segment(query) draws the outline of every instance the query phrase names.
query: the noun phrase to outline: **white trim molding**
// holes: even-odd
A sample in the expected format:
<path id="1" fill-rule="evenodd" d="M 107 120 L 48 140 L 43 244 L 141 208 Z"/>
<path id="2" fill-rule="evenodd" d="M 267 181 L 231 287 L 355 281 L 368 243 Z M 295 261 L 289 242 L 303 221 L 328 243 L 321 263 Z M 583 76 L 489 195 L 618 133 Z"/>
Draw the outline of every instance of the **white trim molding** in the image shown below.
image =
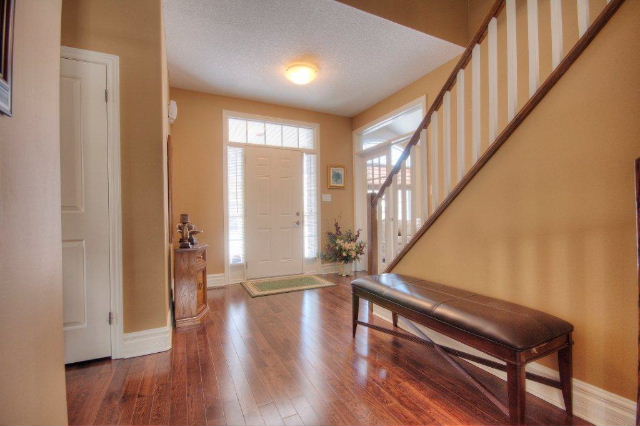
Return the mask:
<path id="1" fill-rule="evenodd" d="M 207 288 L 213 288 L 222 287 L 229 284 L 226 280 L 225 277 L 225 273 L 220 273 L 216 274 L 208 274 L 207 277 Z"/>
<path id="2" fill-rule="evenodd" d="M 636 408 L 635 402 L 575 378 L 573 378 L 573 409 L 575 415 L 596 425 L 628 425 L 635 424 Z M 493 360 L 496 360 L 477 350 L 441 334 L 415 324 L 399 316 L 399 325 L 406 331 L 419 337 L 423 337 L 424 332 L 428 331 L 429 338 L 440 344 L 445 345 L 454 349 L 461 350 Z M 560 390 L 535 382 L 527 380 L 527 392 L 564 410 L 563 398 Z M 555 380 L 559 380 L 558 372 L 552 369 L 535 362 L 527 364 L 527 371 Z M 391 312 L 378 306 L 374 306 L 374 315 L 391 323 Z M 506 373 L 477 363 L 473 364 L 506 381 Z"/>
<path id="3" fill-rule="evenodd" d="M 246 277 L 246 257 L 244 264 L 229 264 L 229 247 L 228 237 L 229 229 L 228 206 L 228 190 L 227 186 L 228 174 L 227 159 L 229 146 L 244 148 L 254 146 L 261 146 L 276 149 L 294 150 L 316 155 L 316 166 L 317 204 L 318 208 L 317 215 L 318 253 L 321 253 L 321 226 L 322 222 L 321 205 L 321 178 L 322 174 L 321 167 L 322 162 L 320 144 L 320 124 L 316 123 L 289 119 L 278 117 L 261 115 L 223 109 L 222 113 L 223 127 L 223 156 L 222 160 L 223 182 L 223 199 L 224 247 L 225 270 L 223 284 L 219 283 L 218 278 L 212 279 L 211 284 L 208 276 L 207 281 L 208 287 L 215 287 L 242 282 Z M 314 145 L 312 149 L 263 145 L 257 145 L 229 142 L 228 118 L 236 118 L 269 122 L 286 125 L 312 128 L 314 132 Z M 303 274 L 314 273 L 320 258 L 308 259 L 303 258 Z"/>
<path id="4" fill-rule="evenodd" d="M 207 274 L 207 289 L 217 288 L 221 288 L 230 285 L 237 284 L 242 282 L 242 280 L 230 282 L 225 279 L 225 273 L 220 273 L 216 274 Z M 319 274 L 320 275 L 325 274 L 338 273 L 339 267 L 337 263 L 314 263 L 316 267 L 308 270 L 305 270 L 304 274 L 307 275 Z"/>
<path id="5" fill-rule="evenodd" d="M 122 342 L 118 358 L 127 358 L 141 356 L 166 351 L 172 348 L 172 326 L 167 326 L 158 328 L 123 334 Z"/>
<path id="6" fill-rule="evenodd" d="M 316 273 L 320 274 L 325 274 L 338 273 L 339 269 L 339 265 L 336 263 L 322 263 L 321 265 L 320 263 L 320 268 L 319 272 Z"/>
<path id="7" fill-rule="evenodd" d="M 372 154 L 389 148 L 392 144 L 397 142 L 398 138 L 388 141 L 368 150 L 362 150 L 360 144 L 360 137 L 366 131 L 376 126 L 380 126 L 398 116 L 418 106 L 422 108 L 422 113 L 425 114 L 427 110 L 427 96 L 423 95 L 391 111 L 368 122 L 356 129 L 352 131 L 352 160 L 354 192 L 354 225 L 356 229 L 360 229 L 363 241 L 367 242 L 367 217 L 366 194 L 367 189 L 366 174 L 366 157 Z M 369 249 L 365 247 L 365 254 L 360 261 L 355 262 L 355 268 L 357 271 L 366 270 L 367 266 L 366 258 Z M 399 138 L 412 137 L 412 132 Z M 425 137 L 424 131 L 420 139 Z M 388 164 L 389 168 L 393 166 Z"/>
<path id="8" fill-rule="evenodd" d="M 106 65 L 106 86 L 108 147 L 109 215 L 109 257 L 110 291 L 112 320 L 111 331 L 111 358 L 120 358 L 123 344 L 123 311 L 122 245 L 121 189 L 120 138 L 119 60 L 119 57 L 115 55 L 64 46 L 61 46 L 61 58 L 92 63 L 102 64 Z"/>

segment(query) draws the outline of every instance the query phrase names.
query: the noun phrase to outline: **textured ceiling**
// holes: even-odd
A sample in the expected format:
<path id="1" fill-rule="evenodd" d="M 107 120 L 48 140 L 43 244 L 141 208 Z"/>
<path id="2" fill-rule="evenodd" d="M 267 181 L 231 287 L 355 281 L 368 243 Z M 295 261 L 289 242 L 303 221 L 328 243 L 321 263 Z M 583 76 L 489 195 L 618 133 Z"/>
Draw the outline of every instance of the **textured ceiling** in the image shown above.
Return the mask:
<path id="1" fill-rule="evenodd" d="M 332 0 L 164 0 L 164 8 L 170 81 L 172 87 L 246 98 L 352 117 L 461 53 L 464 49 L 451 43 L 402 26 Z M 298 86 L 291 83 L 284 76 L 285 65 L 298 60 L 314 62 L 320 69 L 317 80 L 306 86 Z"/>

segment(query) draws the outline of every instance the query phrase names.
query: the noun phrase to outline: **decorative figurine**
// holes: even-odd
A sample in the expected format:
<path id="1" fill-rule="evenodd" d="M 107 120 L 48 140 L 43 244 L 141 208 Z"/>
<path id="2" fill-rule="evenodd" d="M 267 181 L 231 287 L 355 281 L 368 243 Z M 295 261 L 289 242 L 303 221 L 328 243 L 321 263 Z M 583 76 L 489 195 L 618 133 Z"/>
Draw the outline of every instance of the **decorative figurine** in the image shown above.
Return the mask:
<path id="1" fill-rule="evenodd" d="M 180 214 L 180 221 L 181 223 L 177 225 L 177 230 L 180 235 L 179 246 L 181 248 L 190 248 L 196 246 L 198 242 L 194 235 L 204 232 L 201 230 L 197 230 L 195 226 L 190 221 L 189 214 Z"/>
<path id="2" fill-rule="evenodd" d="M 196 234 L 203 232 L 202 230 L 200 230 L 194 229 L 190 231 L 189 240 L 190 245 L 193 247 L 197 246 L 198 245 L 198 241 L 196 237 L 195 238 Z"/>

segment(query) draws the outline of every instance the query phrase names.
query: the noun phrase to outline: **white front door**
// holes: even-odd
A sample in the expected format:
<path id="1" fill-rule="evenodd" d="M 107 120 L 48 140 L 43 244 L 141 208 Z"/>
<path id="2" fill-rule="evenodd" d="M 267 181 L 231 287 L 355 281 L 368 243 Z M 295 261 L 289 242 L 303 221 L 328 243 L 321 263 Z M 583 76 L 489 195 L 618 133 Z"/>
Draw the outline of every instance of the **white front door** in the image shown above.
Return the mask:
<path id="1" fill-rule="evenodd" d="M 107 107 L 105 98 L 107 65 L 67 59 L 61 59 L 60 105 L 61 127 L 61 198 L 62 220 L 63 288 L 65 345 L 65 363 L 111 356 L 110 326 L 109 322 L 110 302 L 108 164 Z"/>
<path id="2" fill-rule="evenodd" d="M 247 278 L 253 278 L 299 274 L 303 273 L 303 246 L 302 223 L 303 199 L 302 152 L 293 150 L 257 147 L 247 147 L 244 173 L 246 181 L 246 233 L 245 237 L 247 258 Z"/>

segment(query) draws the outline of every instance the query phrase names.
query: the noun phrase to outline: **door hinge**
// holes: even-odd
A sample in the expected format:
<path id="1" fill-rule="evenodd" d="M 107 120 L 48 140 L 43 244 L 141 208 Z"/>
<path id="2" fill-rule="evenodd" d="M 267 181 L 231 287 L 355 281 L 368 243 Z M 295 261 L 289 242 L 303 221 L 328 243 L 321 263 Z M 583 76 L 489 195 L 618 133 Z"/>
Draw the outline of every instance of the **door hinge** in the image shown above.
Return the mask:
<path id="1" fill-rule="evenodd" d="M 105 103 L 108 103 L 108 89 L 105 89 Z"/>
<path id="2" fill-rule="evenodd" d="M 113 312 L 109 312 L 108 317 L 108 321 L 109 325 L 112 325 L 114 320 L 114 317 Z"/>

